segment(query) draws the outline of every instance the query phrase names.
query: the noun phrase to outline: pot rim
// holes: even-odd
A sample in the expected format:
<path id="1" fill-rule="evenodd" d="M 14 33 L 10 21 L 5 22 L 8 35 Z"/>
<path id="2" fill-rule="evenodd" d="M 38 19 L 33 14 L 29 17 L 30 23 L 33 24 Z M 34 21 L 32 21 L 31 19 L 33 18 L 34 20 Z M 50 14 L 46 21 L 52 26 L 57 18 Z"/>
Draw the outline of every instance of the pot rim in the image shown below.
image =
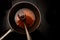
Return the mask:
<path id="1" fill-rule="evenodd" d="M 40 20 L 38 24 L 34 30 L 28 33 L 30 33 L 34 31 L 38 28 L 41 23 L 41 14 L 38 8 L 34 3 L 26 1 L 20 1 L 22 2 L 18 2 L 14 4 L 8 12 L 8 16 L 7 17 L 9 26 L 10 26 L 12 30 L 18 32 L 13 28 L 12 28 L 10 23 L 9 20 L 9 15 L 12 9 L 17 5 L 21 3 L 26 3 L 30 4 L 36 8 L 38 12 L 38 13 L 40 16 Z M 24 33 L 23 32 L 23 34 L 24 34 Z"/>

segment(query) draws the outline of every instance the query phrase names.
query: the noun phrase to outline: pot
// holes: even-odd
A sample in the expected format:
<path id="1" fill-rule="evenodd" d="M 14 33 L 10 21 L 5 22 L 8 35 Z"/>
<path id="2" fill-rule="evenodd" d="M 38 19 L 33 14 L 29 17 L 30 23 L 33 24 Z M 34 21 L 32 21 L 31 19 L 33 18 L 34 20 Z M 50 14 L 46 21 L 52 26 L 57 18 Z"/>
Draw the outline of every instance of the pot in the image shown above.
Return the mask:
<path id="1" fill-rule="evenodd" d="M 30 33 L 36 30 L 39 26 L 41 22 L 41 14 L 37 6 L 34 4 L 30 2 L 24 1 L 21 2 L 19 2 L 13 5 L 11 9 L 9 10 L 7 18 L 8 22 L 8 24 L 10 27 L 10 28 L 5 35 L 4 35 L 0 38 L 1 40 L 7 35 L 11 32 L 15 31 L 16 32 L 21 34 L 25 34 L 25 30 L 20 27 L 18 27 L 16 23 L 14 17 L 15 19 L 16 12 L 21 9 L 25 8 L 29 9 L 34 12 L 35 18 L 34 24 L 32 25 L 33 26 L 28 28 L 29 33 Z"/>

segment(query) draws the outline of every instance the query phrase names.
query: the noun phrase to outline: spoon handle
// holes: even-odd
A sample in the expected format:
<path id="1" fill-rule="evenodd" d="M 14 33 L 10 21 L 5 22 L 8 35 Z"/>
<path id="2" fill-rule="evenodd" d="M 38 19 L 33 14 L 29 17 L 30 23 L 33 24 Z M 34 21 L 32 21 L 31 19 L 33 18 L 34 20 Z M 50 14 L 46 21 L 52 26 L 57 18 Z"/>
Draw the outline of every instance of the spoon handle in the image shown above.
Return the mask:
<path id="1" fill-rule="evenodd" d="M 4 40 L 2 39 L 5 38 L 8 34 L 12 32 L 12 29 L 9 29 L 1 38 L 0 36 L 0 40 Z"/>
<path id="2" fill-rule="evenodd" d="M 26 33 L 27 39 L 28 40 L 32 40 L 30 35 L 27 29 L 26 24 L 24 24 Z"/>

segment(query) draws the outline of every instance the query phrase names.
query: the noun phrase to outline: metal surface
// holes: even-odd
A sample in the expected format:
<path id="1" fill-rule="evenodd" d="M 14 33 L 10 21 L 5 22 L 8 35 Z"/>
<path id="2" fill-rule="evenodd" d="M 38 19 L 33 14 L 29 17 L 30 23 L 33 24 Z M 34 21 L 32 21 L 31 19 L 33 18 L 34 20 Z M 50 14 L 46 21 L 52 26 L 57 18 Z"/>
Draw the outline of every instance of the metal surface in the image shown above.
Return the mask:
<path id="1" fill-rule="evenodd" d="M 32 40 L 31 36 L 30 35 L 26 26 L 26 24 L 24 24 L 26 33 L 27 37 L 27 40 Z"/>
<path id="2" fill-rule="evenodd" d="M 17 10 L 21 9 L 22 6 L 23 8 L 28 8 L 28 9 L 31 9 L 34 12 L 35 16 L 36 19 L 34 25 L 32 26 L 33 27 L 28 29 L 29 30 L 29 33 L 28 32 L 26 28 L 26 25 L 25 24 L 26 34 L 27 34 L 27 38 L 28 40 L 32 40 L 30 39 L 29 33 L 30 33 L 36 30 L 39 26 L 41 22 L 41 14 L 38 8 L 37 8 L 38 7 L 33 4 L 34 4 L 26 1 L 19 2 L 14 5 L 13 5 L 13 7 L 9 10 L 9 12 L 8 12 L 8 16 L 7 15 L 8 23 L 11 28 L 6 34 L 1 37 L 0 39 L 2 40 L 6 36 L 13 30 L 16 32 L 21 34 L 25 34 L 25 31 L 24 30 L 21 30 L 21 28 L 17 27 L 17 25 L 15 24 L 14 17 L 15 17 L 15 13 Z M 24 4 L 22 5 L 22 4 Z M 28 4 L 26 5 L 26 4 Z M 31 7 L 33 7 L 31 8 Z M 20 6 L 21 5 L 21 6 Z M 24 5 L 24 6 L 23 5 Z M 19 7 L 20 6 L 20 7 Z M 12 29 L 12 30 L 11 30 Z"/>
<path id="3" fill-rule="evenodd" d="M 37 6 L 32 3 L 25 1 L 21 1 L 23 2 L 19 2 L 14 5 L 13 5 L 8 14 L 8 23 L 9 21 L 8 25 L 9 23 L 10 27 L 14 29 L 14 31 L 19 32 L 17 33 L 25 34 L 24 30 L 18 27 L 15 22 L 14 19 L 15 15 L 18 10 L 23 8 L 27 8 L 33 11 L 35 15 L 36 20 L 35 21 L 34 26 L 33 24 L 32 28 L 27 29 L 29 30 L 29 34 L 30 33 L 37 29 L 39 26 L 41 22 L 41 14 Z"/>
<path id="4" fill-rule="evenodd" d="M 0 36 L 0 40 L 3 40 L 11 31 L 12 33 L 12 29 L 9 29 L 1 38 Z"/>

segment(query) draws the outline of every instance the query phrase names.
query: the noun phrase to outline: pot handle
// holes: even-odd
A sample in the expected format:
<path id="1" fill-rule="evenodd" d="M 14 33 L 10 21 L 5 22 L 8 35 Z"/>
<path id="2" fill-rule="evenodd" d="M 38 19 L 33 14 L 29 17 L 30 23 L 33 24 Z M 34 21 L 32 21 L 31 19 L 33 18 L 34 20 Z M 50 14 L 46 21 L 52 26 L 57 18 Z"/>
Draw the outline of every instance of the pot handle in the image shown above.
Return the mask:
<path id="1" fill-rule="evenodd" d="M 0 40 L 4 40 L 2 39 L 5 38 L 8 34 L 12 32 L 12 29 L 9 29 L 1 38 L 0 36 Z"/>

